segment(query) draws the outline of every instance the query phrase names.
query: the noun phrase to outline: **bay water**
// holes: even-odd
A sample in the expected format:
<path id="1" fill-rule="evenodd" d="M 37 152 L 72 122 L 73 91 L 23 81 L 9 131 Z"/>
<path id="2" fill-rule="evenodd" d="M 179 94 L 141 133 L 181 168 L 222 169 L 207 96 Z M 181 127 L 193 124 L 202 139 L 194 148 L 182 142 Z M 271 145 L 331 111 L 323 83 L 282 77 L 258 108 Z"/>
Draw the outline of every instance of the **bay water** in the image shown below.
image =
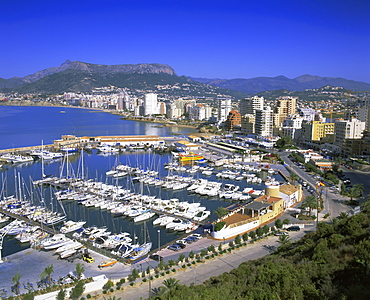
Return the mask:
<path id="1" fill-rule="evenodd" d="M 87 109 L 47 107 L 0 107 L 0 149 L 17 147 L 38 145 L 43 140 L 45 144 L 51 143 L 65 134 L 73 134 L 77 136 L 120 135 L 151 135 L 168 136 L 172 134 L 188 134 L 194 132 L 194 129 L 178 127 L 152 127 L 156 124 L 123 120 L 118 116 L 100 112 L 91 112 Z M 163 166 L 171 161 L 173 157 L 169 154 L 155 154 L 152 150 L 144 151 L 140 150 L 132 152 L 124 151 L 114 155 L 101 155 L 96 149 L 88 152 L 84 151 L 68 156 L 68 169 L 77 177 L 83 176 L 92 180 L 121 186 L 129 189 L 133 192 L 154 195 L 158 198 L 165 199 L 177 198 L 181 201 L 198 202 L 212 212 L 221 206 L 225 207 L 231 205 L 227 201 L 216 198 L 202 197 L 195 194 L 190 194 L 185 190 L 170 190 L 138 183 L 133 183 L 130 177 L 125 177 L 118 180 L 106 176 L 105 172 L 120 164 L 158 171 L 161 178 L 169 174 Z M 106 210 L 88 208 L 73 201 L 58 203 L 53 196 L 54 191 L 50 188 L 33 187 L 31 181 L 41 179 L 42 165 L 40 161 L 10 165 L 0 170 L 1 182 L 1 191 L 3 195 L 22 194 L 24 199 L 31 199 L 34 204 L 47 206 L 50 210 L 65 211 L 70 220 L 86 220 L 86 226 L 106 226 L 112 233 L 129 232 L 132 237 L 136 236 L 139 243 L 143 241 L 143 223 L 135 223 L 130 219 L 122 217 L 114 217 Z M 146 223 L 150 239 L 153 243 L 153 249 L 179 238 L 184 234 L 163 229 L 152 225 L 152 219 Z M 60 177 L 66 175 L 66 158 L 44 163 L 44 174 Z M 5 237 L 2 253 L 3 256 L 9 255 L 29 246 L 28 244 L 21 244 L 15 239 L 11 237 Z M 263 189 L 263 184 L 249 184 L 245 180 L 237 183 L 241 190 L 248 186 L 257 189 Z M 183 172 L 182 176 L 203 177 L 200 173 L 191 174 Z M 221 181 L 214 174 L 207 179 L 215 181 Z M 209 221 L 215 220 L 216 215 L 211 214 Z M 281 175 L 276 175 L 278 180 L 282 180 Z M 234 183 L 228 179 L 224 183 Z"/>

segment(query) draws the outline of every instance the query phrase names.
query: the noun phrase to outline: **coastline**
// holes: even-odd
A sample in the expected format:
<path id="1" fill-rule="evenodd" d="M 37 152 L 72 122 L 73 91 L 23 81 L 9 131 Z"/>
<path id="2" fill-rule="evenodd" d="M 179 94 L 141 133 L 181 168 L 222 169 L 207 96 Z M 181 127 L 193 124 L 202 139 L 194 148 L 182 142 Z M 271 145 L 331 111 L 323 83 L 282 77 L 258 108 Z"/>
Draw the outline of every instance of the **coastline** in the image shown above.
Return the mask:
<path id="1" fill-rule="evenodd" d="M 41 102 L 35 102 L 29 101 L 26 103 L 0 103 L 0 106 L 27 106 L 32 107 L 36 106 L 43 107 L 47 107 L 70 108 L 76 108 L 80 109 L 91 110 L 95 112 L 102 112 L 109 113 L 114 115 L 121 116 L 121 119 L 132 121 L 151 123 L 156 124 L 156 123 L 160 124 L 164 124 L 170 126 L 197 129 L 198 125 L 192 125 L 178 124 L 172 121 L 160 119 L 146 118 L 142 117 L 138 118 L 130 116 L 125 116 L 125 114 L 118 112 L 119 111 L 97 108 L 84 107 L 80 106 L 62 105 L 59 104 L 53 105 L 49 103 Z"/>

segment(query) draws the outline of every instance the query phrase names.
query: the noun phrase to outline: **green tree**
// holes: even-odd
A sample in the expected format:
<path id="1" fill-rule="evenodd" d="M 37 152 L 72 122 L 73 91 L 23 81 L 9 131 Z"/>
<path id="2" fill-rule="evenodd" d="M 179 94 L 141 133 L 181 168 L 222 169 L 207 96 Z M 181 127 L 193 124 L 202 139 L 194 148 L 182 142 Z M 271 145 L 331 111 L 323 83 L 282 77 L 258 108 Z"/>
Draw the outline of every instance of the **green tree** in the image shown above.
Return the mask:
<path id="1" fill-rule="evenodd" d="M 214 215 L 215 214 L 220 218 L 221 218 L 229 213 L 229 212 L 226 208 L 222 207 L 218 207 L 217 210 L 214 211 Z"/>
<path id="2" fill-rule="evenodd" d="M 236 236 L 234 242 L 235 240 L 235 244 L 241 244 L 241 239 L 240 235 L 238 235 Z"/>
<path id="3" fill-rule="evenodd" d="M 359 188 L 359 187 L 356 188 L 355 186 L 351 188 L 347 191 L 347 196 L 349 197 L 351 202 L 353 202 L 355 198 L 356 198 L 360 197 L 361 193 L 360 189 Z"/>
<path id="4" fill-rule="evenodd" d="M 58 292 L 58 293 L 56 297 L 57 300 L 64 300 L 66 297 L 66 290 L 62 289 Z"/>
<path id="5" fill-rule="evenodd" d="M 200 252 L 200 256 L 203 258 L 204 257 L 208 254 L 208 251 L 206 249 L 202 249 Z"/>
<path id="6" fill-rule="evenodd" d="M 246 242 L 247 241 L 249 236 L 248 233 L 244 233 L 242 236 L 244 242 L 245 241 Z"/>
<path id="7" fill-rule="evenodd" d="M 275 222 L 275 226 L 277 229 L 281 229 L 283 226 L 283 222 L 279 219 L 278 218 Z"/>
<path id="8" fill-rule="evenodd" d="M 48 265 L 40 275 L 41 279 L 42 279 L 46 278 L 48 286 L 49 285 L 51 285 L 51 275 L 54 271 L 54 269 L 53 264 L 49 264 L 51 265 Z"/>
<path id="9" fill-rule="evenodd" d="M 81 296 L 83 293 L 85 289 L 84 282 L 79 280 L 74 288 L 73 287 L 70 293 L 70 298 L 73 300 L 78 300 Z"/>
<path id="10" fill-rule="evenodd" d="M 139 279 L 139 271 L 135 268 L 134 267 L 130 275 L 129 276 L 129 281 L 134 282 L 138 277 Z"/>
<path id="11" fill-rule="evenodd" d="M 355 183 L 357 184 L 354 184 L 353 189 L 355 189 L 356 190 L 358 194 L 356 198 L 362 197 L 364 189 L 364 188 L 363 184 L 359 183 Z"/>
<path id="12" fill-rule="evenodd" d="M 163 285 L 165 286 L 166 290 L 169 295 L 169 297 L 172 297 L 172 292 L 179 284 L 179 280 L 178 280 L 174 278 L 169 278 L 163 281 Z"/>
<path id="13" fill-rule="evenodd" d="M 79 263 L 77 263 L 76 266 L 75 271 L 78 278 L 80 279 L 82 275 L 85 270 L 85 268 L 83 264 Z"/>
<path id="14" fill-rule="evenodd" d="M 368 194 L 366 198 L 366 202 L 365 200 L 361 205 L 361 210 L 365 213 L 370 213 L 370 194 Z"/>
<path id="15" fill-rule="evenodd" d="M 277 241 L 281 246 L 285 247 L 291 243 L 291 239 L 290 239 L 289 235 L 280 235 L 278 240 Z"/>
<path id="16" fill-rule="evenodd" d="M 20 280 L 21 276 L 19 270 L 12 278 L 13 288 L 15 292 L 16 295 L 19 295 L 20 293 Z"/>
<path id="17" fill-rule="evenodd" d="M 168 261 L 168 265 L 170 268 L 176 265 L 175 261 L 171 259 L 169 260 Z"/>
<path id="18" fill-rule="evenodd" d="M 308 214 L 308 216 L 311 216 L 312 209 L 318 208 L 317 203 L 318 205 L 317 200 L 315 196 L 307 196 L 303 202 L 301 206 L 302 209 L 306 209 L 307 208 L 309 209 Z"/>
<path id="19" fill-rule="evenodd" d="M 182 253 L 181 253 L 178 258 L 177 260 L 180 264 L 181 263 L 185 260 L 185 255 Z"/>
<path id="20" fill-rule="evenodd" d="M 166 265 L 166 264 L 163 260 L 158 263 L 158 267 L 160 270 L 164 270 L 164 269 Z"/>
<path id="21" fill-rule="evenodd" d="M 249 236 L 252 238 L 250 239 L 254 239 L 256 236 L 256 232 L 255 231 L 251 231 L 249 234 Z"/>
<path id="22" fill-rule="evenodd" d="M 294 186 L 299 178 L 296 173 L 292 172 L 290 172 L 288 179 Z"/>
<path id="23" fill-rule="evenodd" d="M 266 225 L 265 224 L 262 228 L 263 235 L 264 233 L 265 235 L 269 233 L 270 229 L 270 227 Z"/>
<path id="24" fill-rule="evenodd" d="M 258 235 L 259 237 L 263 235 L 263 231 L 262 227 L 258 227 L 256 230 L 257 237 Z"/>
<path id="25" fill-rule="evenodd" d="M 188 255 L 189 258 L 192 259 L 194 258 L 194 252 L 192 251 L 190 251 Z"/>

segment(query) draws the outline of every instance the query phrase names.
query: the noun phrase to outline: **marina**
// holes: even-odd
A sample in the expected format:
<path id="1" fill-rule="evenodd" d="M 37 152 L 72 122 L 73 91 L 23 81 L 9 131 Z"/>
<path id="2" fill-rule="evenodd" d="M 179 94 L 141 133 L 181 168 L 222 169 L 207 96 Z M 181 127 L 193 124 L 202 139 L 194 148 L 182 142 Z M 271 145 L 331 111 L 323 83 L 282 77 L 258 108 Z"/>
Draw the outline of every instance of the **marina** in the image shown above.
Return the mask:
<path id="1" fill-rule="evenodd" d="M 50 174 L 46 181 L 32 180 L 33 186 L 43 198 L 45 206 L 60 213 L 64 210 L 68 220 L 81 221 L 86 222 L 86 227 L 97 226 L 106 226 L 112 233 L 129 232 L 135 240 L 143 221 L 147 221 L 154 248 L 159 248 L 158 242 L 152 237 L 157 237 L 156 227 L 152 225 L 153 212 L 156 216 L 172 216 L 181 221 L 177 224 L 163 224 L 167 227 L 160 230 L 160 238 L 163 244 L 168 243 L 182 235 L 188 229 L 193 230 L 217 217 L 210 213 L 220 206 L 228 206 L 231 201 L 251 201 L 253 192 L 263 190 L 262 179 L 268 177 L 269 173 L 257 168 L 254 174 L 250 165 L 241 166 L 247 170 L 239 174 L 245 176 L 245 180 L 239 181 L 239 185 L 235 185 L 232 178 L 217 175 L 233 173 L 228 167 L 219 169 L 210 176 L 203 175 L 202 167 L 198 165 L 195 172 L 189 172 L 196 166 L 174 164 L 171 154 L 157 155 L 150 151 L 146 152 L 142 151 L 123 153 L 116 155 L 102 156 L 96 149 L 91 153 L 78 153 L 68 156 L 68 169 L 62 160 L 45 163 L 43 167 L 45 174 Z M 11 168 L 19 169 L 21 165 L 11 165 L 7 173 L 10 177 L 5 179 L 7 185 L 20 193 L 17 184 L 25 179 L 15 172 L 17 179 L 11 178 L 15 173 L 9 172 Z M 37 161 L 22 167 L 22 174 L 38 173 L 37 178 L 41 178 L 42 161 Z M 83 180 L 78 176 L 74 175 L 68 180 L 66 175 L 60 177 L 61 169 L 73 173 L 77 170 L 82 173 L 81 159 L 85 160 L 86 169 L 83 173 L 85 177 L 92 179 Z M 116 167 L 127 170 L 127 175 L 116 178 L 105 174 Z M 133 219 L 149 212 L 151 213 L 147 219 Z M 247 182 L 250 177 L 261 179 L 254 182 Z M 61 225 L 56 224 L 50 228 L 55 228 L 59 232 Z M 137 211 L 138 207 L 142 207 L 142 215 Z M 124 210 L 131 209 L 130 213 L 124 214 Z M 91 165 L 99 166 L 93 168 L 95 175 L 91 170 Z M 123 160 L 126 164 L 116 163 Z M 55 174 L 51 175 L 51 167 Z M 151 170 L 154 166 L 158 171 Z M 183 183 L 183 188 L 177 188 Z M 234 200 L 230 195 L 235 194 Z M 161 184 L 155 185 L 158 180 Z M 174 207 L 180 211 L 175 212 Z M 40 201 L 33 198 L 34 202 Z M 90 192 L 84 194 L 86 190 Z"/>

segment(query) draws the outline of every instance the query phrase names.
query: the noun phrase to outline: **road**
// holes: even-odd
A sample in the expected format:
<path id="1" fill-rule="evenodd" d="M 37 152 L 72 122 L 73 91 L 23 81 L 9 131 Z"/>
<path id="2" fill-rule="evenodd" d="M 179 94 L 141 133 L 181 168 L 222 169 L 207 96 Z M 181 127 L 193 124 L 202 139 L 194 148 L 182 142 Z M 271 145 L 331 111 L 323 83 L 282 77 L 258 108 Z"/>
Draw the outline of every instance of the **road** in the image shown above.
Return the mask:
<path id="1" fill-rule="evenodd" d="M 323 187 L 324 203 L 324 209 L 320 212 L 319 217 L 320 221 L 326 213 L 330 213 L 330 218 L 334 218 L 340 215 L 341 212 L 345 212 L 349 213 L 353 210 L 344 203 L 349 198 L 341 196 L 338 192 L 335 192 L 328 187 Z M 281 152 L 280 155 L 283 160 L 288 167 L 292 170 L 301 178 L 309 184 L 312 188 L 316 189 L 316 179 L 313 178 L 312 175 L 296 166 L 288 157 L 291 152 Z M 355 180 L 352 182 L 356 182 Z"/>
<path id="2" fill-rule="evenodd" d="M 178 280 L 180 284 L 189 285 L 194 284 L 200 284 L 211 277 L 220 275 L 236 268 L 242 263 L 249 260 L 254 260 L 262 257 L 270 253 L 280 245 L 277 243 L 278 237 L 274 236 L 271 236 L 264 239 L 232 251 L 209 260 L 205 260 L 204 263 L 199 263 L 186 268 L 151 281 L 149 287 L 149 282 L 143 283 L 138 283 L 132 287 L 127 285 L 124 289 L 110 294 L 109 296 L 117 298 L 121 298 L 121 300 L 130 300 L 145 299 L 149 298 L 149 290 L 154 291 L 163 285 L 163 281 L 169 278 L 174 278 Z M 295 241 L 301 238 L 306 233 L 314 230 L 314 226 L 310 226 L 298 232 L 289 232 L 291 240 Z M 102 295 L 97 299 L 102 300 L 107 299 L 107 295 Z M 140 282 L 139 278 L 136 282 Z"/>

